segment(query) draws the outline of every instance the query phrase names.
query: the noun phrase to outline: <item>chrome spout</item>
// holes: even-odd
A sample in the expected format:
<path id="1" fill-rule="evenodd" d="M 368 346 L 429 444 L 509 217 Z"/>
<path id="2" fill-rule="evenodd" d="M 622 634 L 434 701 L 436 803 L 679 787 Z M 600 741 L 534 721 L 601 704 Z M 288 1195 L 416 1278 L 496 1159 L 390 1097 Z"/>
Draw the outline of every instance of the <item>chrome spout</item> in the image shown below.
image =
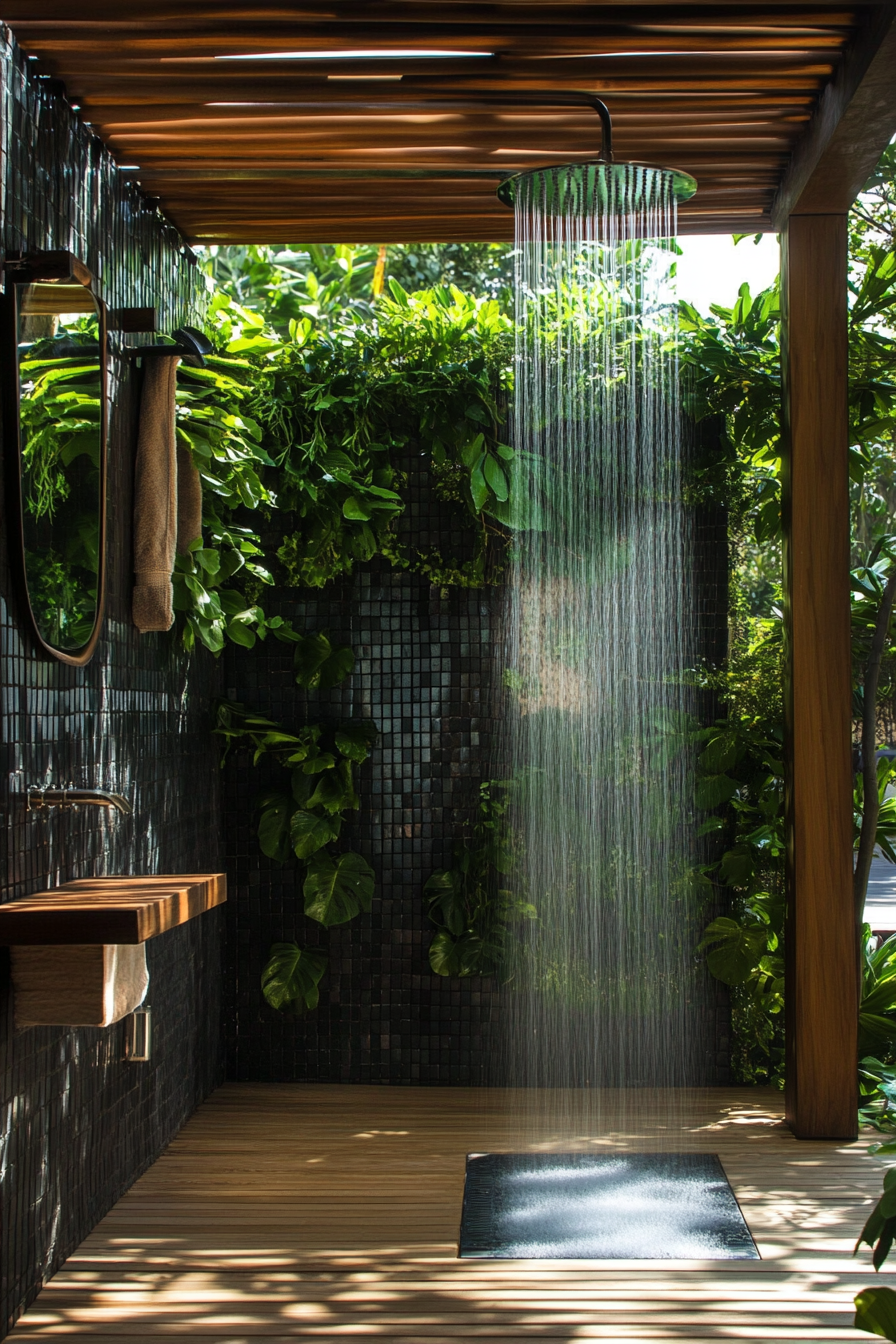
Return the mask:
<path id="1" fill-rule="evenodd" d="M 126 816 L 132 814 L 132 806 L 122 795 L 104 790 L 79 788 L 69 786 L 64 788 L 32 785 L 27 790 L 26 811 L 38 811 L 48 807 L 60 807 L 64 809 L 81 806 L 92 806 L 113 809 Z"/>

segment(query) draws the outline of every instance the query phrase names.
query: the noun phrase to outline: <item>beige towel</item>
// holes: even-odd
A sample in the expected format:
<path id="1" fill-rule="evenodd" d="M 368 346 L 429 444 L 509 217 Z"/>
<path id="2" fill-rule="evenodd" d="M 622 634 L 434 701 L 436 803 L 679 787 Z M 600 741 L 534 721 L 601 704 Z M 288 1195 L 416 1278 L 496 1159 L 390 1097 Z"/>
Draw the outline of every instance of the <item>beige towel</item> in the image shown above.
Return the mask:
<path id="1" fill-rule="evenodd" d="M 135 500 L 135 564 L 136 580 L 132 605 L 133 622 L 142 633 L 169 629 L 173 623 L 173 591 L 171 582 L 175 553 L 186 553 L 191 542 L 201 536 L 202 494 L 199 474 L 187 449 L 175 444 L 176 371 L 180 358 L 155 357 L 145 362 L 136 463 Z"/>
<path id="2" fill-rule="evenodd" d="M 177 447 L 177 535 L 176 548 L 178 554 L 184 554 L 189 551 L 191 543 L 201 537 L 202 511 L 202 491 L 200 475 L 187 448 L 180 444 Z"/>

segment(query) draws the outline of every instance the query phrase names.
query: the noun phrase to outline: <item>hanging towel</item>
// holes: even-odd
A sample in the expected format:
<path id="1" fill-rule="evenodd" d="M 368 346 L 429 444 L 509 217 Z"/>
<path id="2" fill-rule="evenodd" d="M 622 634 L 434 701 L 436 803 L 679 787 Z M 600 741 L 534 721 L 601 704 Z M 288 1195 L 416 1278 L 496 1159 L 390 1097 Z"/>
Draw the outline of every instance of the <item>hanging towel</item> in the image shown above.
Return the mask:
<path id="1" fill-rule="evenodd" d="M 132 604 L 133 622 L 142 633 L 169 630 L 173 622 L 173 593 L 171 580 L 177 537 L 178 515 L 177 461 L 175 442 L 175 408 L 177 357 L 155 357 L 145 360 L 136 463 L 134 534 L 135 569 L 136 581 Z"/>
<path id="2" fill-rule="evenodd" d="M 177 460 L 177 536 L 176 549 L 178 554 L 188 553 L 192 542 L 201 537 L 202 511 L 202 491 L 200 475 L 193 461 L 190 451 L 180 443 L 176 449 Z"/>

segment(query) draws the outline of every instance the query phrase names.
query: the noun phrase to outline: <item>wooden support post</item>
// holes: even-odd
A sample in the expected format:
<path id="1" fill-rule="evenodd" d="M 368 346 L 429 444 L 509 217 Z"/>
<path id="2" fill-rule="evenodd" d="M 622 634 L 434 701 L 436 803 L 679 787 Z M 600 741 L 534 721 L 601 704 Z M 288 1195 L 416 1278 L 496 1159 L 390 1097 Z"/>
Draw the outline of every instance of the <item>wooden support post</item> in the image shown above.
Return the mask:
<path id="1" fill-rule="evenodd" d="M 787 1120 L 799 1138 L 854 1138 L 857 1133 L 857 961 L 852 882 L 851 658 L 850 647 L 847 363 L 847 218 L 842 214 L 790 215 L 784 241 L 783 363 L 785 398 L 784 519 L 786 790 L 787 844 Z"/>

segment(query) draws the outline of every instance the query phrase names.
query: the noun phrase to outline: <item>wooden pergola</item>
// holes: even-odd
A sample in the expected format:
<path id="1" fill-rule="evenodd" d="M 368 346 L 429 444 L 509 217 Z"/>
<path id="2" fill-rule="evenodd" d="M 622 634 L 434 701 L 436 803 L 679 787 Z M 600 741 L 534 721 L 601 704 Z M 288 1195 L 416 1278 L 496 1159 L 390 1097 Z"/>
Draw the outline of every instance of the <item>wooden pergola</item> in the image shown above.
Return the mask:
<path id="1" fill-rule="evenodd" d="M 788 1117 L 797 1136 L 848 1138 L 856 1133 L 857 960 L 853 900 L 846 285 L 847 211 L 896 129 L 896 3 L 862 4 L 655 0 L 651 3 L 473 3 L 469 0 L 246 4 L 246 0 L 9 0 L 4 16 L 40 73 L 61 81 L 84 117 L 190 240 L 201 243 L 503 240 L 512 237 L 512 216 L 494 200 L 497 180 L 519 169 L 595 154 L 600 139 L 593 111 L 545 101 L 545 94 L 585 90 L 605 99 L 614 117 L 617 157 L 679 167 L 696 176 L 700 190 L 680 212 L 683 233 L 780 231 L 784 240 L 786 457 L 785 536 L 788 870 Z"/>

